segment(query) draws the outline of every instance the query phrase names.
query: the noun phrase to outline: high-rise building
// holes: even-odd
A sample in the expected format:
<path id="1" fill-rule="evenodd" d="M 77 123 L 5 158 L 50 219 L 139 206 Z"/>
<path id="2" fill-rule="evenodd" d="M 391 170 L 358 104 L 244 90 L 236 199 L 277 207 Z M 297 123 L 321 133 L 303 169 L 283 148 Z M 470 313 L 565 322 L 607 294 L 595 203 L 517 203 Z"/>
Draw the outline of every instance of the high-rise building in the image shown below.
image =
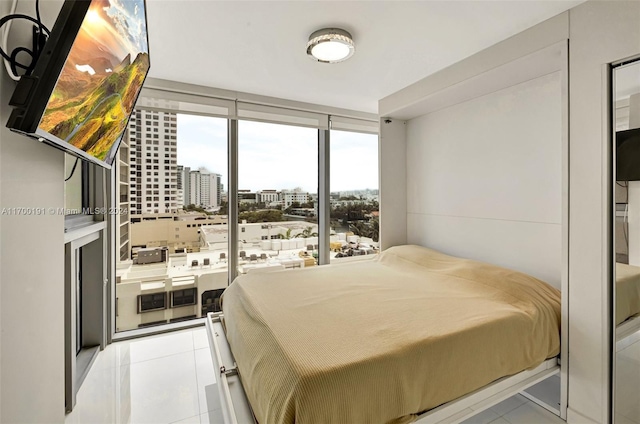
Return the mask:
<path id="1" fill-rule="evenodd" d="M 177 128 L 177 117 L 175 113 L 153 111 L 136 108 L 128 125 L 128 130 L 130 153 L 130 176 L 129 180 L 130 210 L 132 215 L 147 213 L 174 213 L 177 209 L 177 166 L 176 162 Z"/>
<path id="2" fill-rule="evenodd" d="M 205 208 L 211 208 L 219 206 L 221 201 L 222 190 L 221 175 L 212 172 L 202 167 L 197 170 L 191 170 L 187 167 L 183 167 L 181 176 L 184 196 L 183 200 L 185 205 L 192 204 Z"/>
<path id="3" fill-rule="evenodd" d="M 177 165 L 176 182 L 176 202 L 178 208 L 182 208 L 187 205 L 191 204 L 190 199 L 190 168 L 181 165 Z"/>
<path id="4" fill-rule="evenodd" d="M 185 167 L 181 165 L 177 165 L 176 168 L 177 172 L 176 173 L 176 189 L 178 190 L 182 190 L 183 188 L 183 177 L 184 169 Z"/>
<path id="5" fill-rule="evenodd" d="M 190 171 L 189 176 L 189 190 L 185 196 L 185 202 L 188 204 L 193 204 L 200 207 L 202 198 L 201 193 L 201 176 L 200 172 L 196 170 L 197 171 Z"/>
<path id="6" fill-rule="evenodd" d="M 130 170 L 131 163 L 129 159 L 130 155 L 130 132 L 128 129 L 124 134 L 114 164 L 114 170 L 117 180 L 117 184 L 115 184 L 115 198 L 118 205 L 118 215 L 115 221 L 115 239 L 118 247 L 117 252 L 119 260 L 123 261 L 131 259 L 131 246 L 130 241 L 131 237 L 130 210 L 131 206 L 130 199 L 129 184 L 131 175 Z M 132 124 L 135 128 L 135 116 L 131 117 Z"/>
<path id="7" fill-rule="evenodd" d="M 223 184 L 221 178 L 223 177 L 219 174 L 214 174 L 216 190 L 216 205 L 214 206 L 220 206 L 222 201 Z"/>

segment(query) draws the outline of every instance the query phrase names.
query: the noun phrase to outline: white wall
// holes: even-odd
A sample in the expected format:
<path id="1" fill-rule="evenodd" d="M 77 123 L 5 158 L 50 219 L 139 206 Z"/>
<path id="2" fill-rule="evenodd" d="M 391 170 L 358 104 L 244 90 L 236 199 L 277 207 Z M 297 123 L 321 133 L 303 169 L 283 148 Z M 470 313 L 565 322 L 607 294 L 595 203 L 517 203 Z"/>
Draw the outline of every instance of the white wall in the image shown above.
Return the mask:
<path id="1" fill-rule="evenodd" d="M 380 231 L 380 245 L 383 250 L 396 245 L 402 245 L 407 243 L 407 211 L 406 172 L 406 125 L 403 120 L 395 119 L 382 119 L 380 125 L 379 162 L 379 179 Z"/>
<path id="2" fill-rule="evenodd" d="M 0 422 L 7 423 L 36 422 L 41 423 L 64 422 L 64 255 L 64 216 L 47 214 L 39 216 L 0 214 Z M 15 85 L 6 74 L 3 67 L 0 71 L 0 208 L 28 207 L 64 207 L 64 160 L 63 153 L 38 142 L 10 132 L 5 126 L 10 112 L 8 102 Z M 48 26 L 52 25 L 61 5 L 62 1 L 48 1 L 41 4 L 42 18 Z M 20 1 L 18 13 L 33 14 L 33 1 Z M 10 2 L 3 0 L 0 4 L 0 17 L 9 14 Z M 11 37 L 30 30 L 29 27 L 16 25 Z"/>
<path id="3" fill-rule="evenodd" d="M 486 261 L 529 273 L 560 288 L 561 271 L 562 211 L 562 124 L 560 71 L 538 78 L 410 120 L 407 124 L 407 182 L 408 242 L 431 247 L 454 255 Z"/>
<path id="4" fill-rule="evenodd" d="M 609 235 L 610 181 L 608 111 L 607 106 L 611 101 L 603 79 L 606 74 L 606 64 L 640 54 L 640 1 L 589 1 L 570 10 L 570 220 L 569 263 L 569 400 L 568 421 L 579 423 L 589 422 L 600 423 L 608 421 L 609 372 L 608 363 L 613 348 L 610 343 L 611 322 L 612 312 L 609 308 L 609 297 L 611 256 Z"/>

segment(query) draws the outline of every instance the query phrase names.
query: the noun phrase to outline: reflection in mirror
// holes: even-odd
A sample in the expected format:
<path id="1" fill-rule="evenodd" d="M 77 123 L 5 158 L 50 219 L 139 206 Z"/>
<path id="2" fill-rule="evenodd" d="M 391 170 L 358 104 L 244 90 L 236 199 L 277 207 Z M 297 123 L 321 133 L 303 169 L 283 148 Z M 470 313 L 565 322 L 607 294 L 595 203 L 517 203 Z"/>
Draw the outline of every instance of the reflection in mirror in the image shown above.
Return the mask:
<path id="1" fill-rule="evenodd" d="M 614 240 L 616 265 L 615 270 L 615 320 L 616 328 L 614 408 L 615 424 L 633 423 L 640 424 L 640 60 L 614 68 L 613 74 L 614 90 L 614 113 L 616 134 L 614 139 L 615 161 L 615 221 Z"/>

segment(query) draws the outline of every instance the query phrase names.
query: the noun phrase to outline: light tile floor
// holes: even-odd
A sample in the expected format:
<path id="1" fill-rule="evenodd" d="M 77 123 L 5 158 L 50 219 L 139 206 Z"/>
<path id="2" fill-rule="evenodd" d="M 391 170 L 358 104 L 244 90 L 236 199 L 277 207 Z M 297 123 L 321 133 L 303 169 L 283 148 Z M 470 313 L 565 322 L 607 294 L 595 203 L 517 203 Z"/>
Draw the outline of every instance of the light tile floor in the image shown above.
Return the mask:
<path id="1" fill-rule="evenodd" d="M 131 423 L 170 424 L 214 424 L 223 423 L 216 383 L 205 328 L 194 329 L 114 343 L 100 353 L 78 393 L 76 408 L 66 417 L 65 424 Z M 516 395 L 465 421 L 464 424 L 564 424 L 564 421 L 520 395 Z"/>
<path id="2" fill-rule="evenodd" d="M 640 424 L 640 340 L 617 352 L 616 358 L 615 417 L 616 424 Z"/>
<path id="3" fill-rule="evenodd" d="M 208 347 L 208 342 L 204 327 L 161 335 L 114 343 L 100 353 L 78 393 L 76 407 L 66 418 L 65 424 L 132 423 L 166 424 L 171 423 L 222 423 L 220 404 L 213 367 Z"/>

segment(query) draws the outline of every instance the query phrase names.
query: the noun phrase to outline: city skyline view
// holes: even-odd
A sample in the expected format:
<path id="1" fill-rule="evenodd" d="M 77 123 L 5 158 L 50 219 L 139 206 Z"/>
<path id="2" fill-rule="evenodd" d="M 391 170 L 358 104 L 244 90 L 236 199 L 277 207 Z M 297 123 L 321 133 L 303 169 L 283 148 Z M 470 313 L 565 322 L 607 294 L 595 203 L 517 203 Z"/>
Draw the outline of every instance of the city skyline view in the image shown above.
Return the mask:
<path id="1" fill-rule="evenodd" d="M 299 187 L 310 193 L 317 193 L 317 129 L 248 121 L 239 121 L 239 188 L 254 191 L 270 189 L 279 190 Z M 177 163 L 194 170 L 203 167 L 212 172 L 220 174 L 226 192 L 228 179 L 227 164 L 227 120 L 220 118 L 177 114 Z M 376 135 L 337 131 L 331 132 L 331 192 L 378 189 L 378 144 Z"/>
<path id="2" fill-rule="evenodd" d="M 318 155 L 318 129 L 239 120 L 238 158 L 239 168 L 239 189 L 253 191 L 238 196 L 238 219 L 231 223 L 222 194 L 228 183 L 227 120 L 218 118 L 185 115 L 139 107 L 131 118 L 128 131 L 119 151 L 115 173 L 118 179 L 115 196 L 126 215 L 118 220 L 115 233 L 119 266 L 116 294 L 121 310 L 115 320 L 117 332 L 197 318 L 219 310 L 219 299 L 227 284 L 228 264 L 226 258 L 234 254 L 229 243 L 229 227 L 239 225 L 237 273 L 246 273 L 255 268 L 286 269 L 318 266 L 320 238 L 317 213 Z M 378 140 L 376 135 L 331 131 L 331 139 L 330 260 L 379 253 L 378 154 Z M 150 279 L 158 278 L 157 271 L 163 268 L 167 270 L 162 285 L 149 290 L 144 284 Z"/>

